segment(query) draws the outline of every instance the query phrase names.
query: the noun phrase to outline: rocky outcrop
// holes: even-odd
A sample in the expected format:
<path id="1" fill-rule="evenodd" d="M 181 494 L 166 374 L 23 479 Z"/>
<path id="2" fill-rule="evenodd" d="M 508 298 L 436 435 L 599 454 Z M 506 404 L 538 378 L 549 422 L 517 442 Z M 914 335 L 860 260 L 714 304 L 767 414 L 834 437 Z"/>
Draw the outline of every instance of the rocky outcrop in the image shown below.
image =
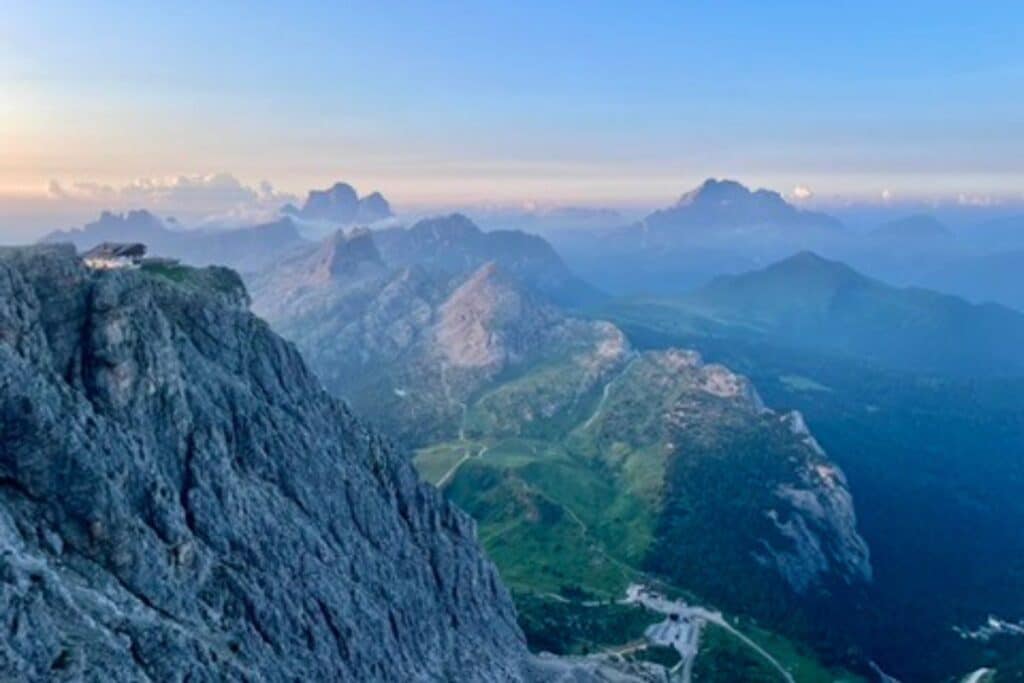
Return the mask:
<path id="1" fill-rule="evenodd" d="M 354 229 L 348 235 L 339 230 L 322 243 L 316 254 L 317 261 L 312 274 L 313 279 L 326 280 L 357 277 L 361 272 L 373 273 L 383 270 L 383 264 L 370 232 L 365 229 Z"/>
<path id="2" fill-rule="evenodd" d="M 845 476 L 838 466 L 826 460 L 826 455 L 807 427 L 801 414 L 794 411 L 781 416 L 780 421 L 810 450 L 814 458 L 796 469 L 794 482 L 777 485 L 776 495 L 798 513 L 783 522 L 775 508 L 765 513 L 789 542 L 781 549 L 765 541 L 766 554 L 758 553 L 759 561 L 774 565 L 795 591 L 804 592 L 821 581 L 823 576 L 833 574 L 851 584 L 870 581 L 873 575 L 867 544 L 857 531 L 853 501 Z"/>
<path id="3" fill-rule="evenodd" d="M 652 557 L 652 566 L 671 575 L 704 574 L 695 567 L 694 553 L 705 541 L 694 535 L 688 543 L 679 543 L 690 530 L 699 532 L 718 525 L 735 535 L 734 543 L 717 543 L 714 557 L 705 554 L 698 564 L 747 566 L 748 582 L 740 590 L 749 592 L 749 602 L 763 602 L 750 587 L 784 588 L 799 597 L 813 597 L 835 586 L 863 586 L 873 578 L 868 548 L 857 529 L 853 501 L 843 472 L 826 455 L 798 412 L 779 414 L 765 407 L 749 380 L 719 365 L 703 363 L 697 353 L 672 350 L 646 353 L 634 373 L 647 372 L 646 390 L 660 395 L 667 406 L 664 436 L 673 451 L 669 463 L 661 524 L 666 536 L 691 551 L 670 549 L 667 543 Z M 708 593 L 726 601 L 717 575 L 705 578 Z M 758 579 L 755 564 L 769 573 Z M 713 487 L 714 493 L 701 492 L 701 486 Z M 743 606 L 730 603 L 734 610 Z"/>
<path id="4" fill-rule="evenodd" d="M 253 295 L 253 312 L 271 321 L 314 314 L 330 303 L 353 294 L 354 290 L 380 287 L 390 272 L 382 261 L 370 231 L 364 228 L 355 228 L 347 232 L 338 229 L 313 248 L 302 250 L 279 261 L 271 267 L 245 276 Z"/>
<path id="5" fill-rule="evenodd" d="M 41 247 L 0 253 L 0 617 L 5 636 L 0 642 L 0 678 L 24 680 L 182 680 L 522 681 L 526 651 L 507 592 L 476 544 L 473 522 L 426 487 L 384 441 L 320 388 L 293 348 L 247 311 L 236 295 L 220 294 L 147 270 L 96 272 L 85 269 L 70 247 Z"/>
<path id="6" fill-rule="evenodd" d="M 551 309 L 531 300 L 529 293 L 517 286 L 492 262 L 484 265 L 459 286 L 439 308 L 439 319 L 435 329 L 435 342 L 444 362 L 454 367 L 499 370 L 507 363 L 515 361 L 536 348 L 551 325 L 561 322 L 561 316 Z"/>

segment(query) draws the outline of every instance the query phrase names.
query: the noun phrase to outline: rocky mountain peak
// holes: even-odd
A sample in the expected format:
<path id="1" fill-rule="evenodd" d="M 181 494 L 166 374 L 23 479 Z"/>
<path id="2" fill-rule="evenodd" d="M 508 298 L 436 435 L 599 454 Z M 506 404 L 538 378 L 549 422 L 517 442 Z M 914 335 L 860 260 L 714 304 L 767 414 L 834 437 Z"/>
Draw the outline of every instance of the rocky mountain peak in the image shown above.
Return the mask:
<path id="1" fill-rule="evenodd" d="M 745 239 L 769 229 L 799 230 L 834 230 L 842 225 L 839 221 L 828 215 L 800 209 L 788 203 L 779 193 L 764 189 L 752 191 L 740 183 L 732 180 L 708 179 L 699 187 L 683 195 L 675 204 L 652 213 L 641 224 L 649 231 L 666 235 L 723 235 L 733 239 L 736 232 L 741 231 Z"/>
<path id="2" fill-rule="evenodd" d="M 362 271 L 371 270 L 377 271 L 383 268 L 383 263 L 370 230 L 364 229 L 352 229 L 347 235 L 343 230 L 338 230 L 322 242 L 314 257 L 313 278 L 322 281 L 353 277 Z"/>
<path id="3" fill-rule="evenodd" d="M 393 215 L 389 203 L 378 191 L 361 198 L 349 183 L 337 182 L 326 190 L 311 190 L 308 194 L 303 206 L 299 209 L 289 204 L 281 208 L 282 213 L 294 215 L 306 220 L 328 222 L 340 225 L 348 225 L 354 222 L 370 223 Z"/>
<path id="4" fill-rule="evenodd" d="M 699 187 L 684 194 L 676 203 L 675 207 L 697 207 L 739 210 L 755 209 L 764 212 L 794 212 L 798 210 L 786 202 L 779 193 L 766 189 L 759 189 L 752 191 L 742 184 L 734 180 L 709 178 Z"/>
<path id="5" fill-rule="evenodd" d="M 346 222 L 353 217 L 358 204 L 358 196 L 354 188 L 346 183 L 338 182 L 325 190 L 310 190 L 303 206 L 302 211 L 307 214 L 320 216 Z"/>
<path id="6" fill-rule="evenodd" d="M 677 202 L 675 206 L 704 205 L 720 205 L 739 202 L 749 199 L 752 194 L 748 188 L 735 180 L 707 178 L 698 188 L 684 193 Z"/>
<path id="7" fill-rule="evenodd" d="M 380 192 L 376 191 L 360 199 L 357 214 L 357 219 L 359 222 L 370 223 L 386 218 L 391 217 L 393 213 L 389 203 Z"/>
<path id="8" fill-rule="evenodd" d="M 468 217 L 460 213 L 454 213 L 445 216 L 423 219 L 414 224 L 409 230 L 414 233 L 432 238 L 444 242 L 456 241 L 480 236 L 482 232 L 478 226 Z"/>

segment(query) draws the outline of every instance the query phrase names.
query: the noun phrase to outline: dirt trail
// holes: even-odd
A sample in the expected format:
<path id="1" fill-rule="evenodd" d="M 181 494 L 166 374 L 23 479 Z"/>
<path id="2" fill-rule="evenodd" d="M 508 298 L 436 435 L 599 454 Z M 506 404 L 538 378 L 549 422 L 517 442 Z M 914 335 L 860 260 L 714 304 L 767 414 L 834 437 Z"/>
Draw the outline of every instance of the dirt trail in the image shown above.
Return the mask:
<path id="1" fill-rule="evenodd" d="M 582 425 L 580 429 L 586 430 L 598 419 L 603 411 L 613 385 L 625 375 L 633 364 L 640 358 L 637 356 L 628 361 L 624 367 L 610 380 L 605 385 L 602 392 L 602 396 L 594 412 Z"/>
<path id="2" fill-rule="evenodd" d="M 438 480 L 435 486 L 440 489 L 446 485 L 457 472 L 462 465 L 472 457 L 482 457 L 489 448 L 484 446 L 477 451 L 475 455 L 469 450 L 466 451 L 463 457 L 459 460 Z"/>

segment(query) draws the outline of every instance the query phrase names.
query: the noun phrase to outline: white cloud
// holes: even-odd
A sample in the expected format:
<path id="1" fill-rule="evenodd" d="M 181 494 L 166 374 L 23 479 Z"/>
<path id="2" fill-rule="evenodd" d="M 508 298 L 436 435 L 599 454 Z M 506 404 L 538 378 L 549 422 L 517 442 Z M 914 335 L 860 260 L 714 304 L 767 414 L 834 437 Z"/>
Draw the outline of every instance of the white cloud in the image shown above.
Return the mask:
<path id="1" fill-rule="evenodd" d="M 814 194 L 810 188 L 804 185 L 798 185 L 793 188 L 790 194 L 791 199 L 798 201 L 804 201 L 813 198 Z"/>
<path id="2" fill-rule="evenodd" d="M 888 189 L 883 189 L 881 193 L 881 199 L 886 202 L 887 202 L 893 199 L 893 193 Z"/>
<path id="3" fill-rule="evenodd" d="M 957 203 L 962 206 L 981 207 L 989 207 L 999 204 L 1000 202 L 991 196 L 962 194 L 958 194 Z"/>
<path id="4" fill-rule="evenodd" d="M 95 205 L 101 209 L 120 210 L 134 208 L 145 208 L 163 213 L 179 215 L 192 222 L 223 222 L 232 223 L 270 217 L 284 202 L 297 201 L 294 195 L 277 191 L 268 181 L 262 181 L 255 187 L 247 186 L 228 172 L 204 175 L 183 175 L 160 178 L 140 178 L 118 187 L 87 181 L 63 182 L 55 179 L 50 181 L 47 192 L 49 198 L 54 201 L 79 205 Z"/>

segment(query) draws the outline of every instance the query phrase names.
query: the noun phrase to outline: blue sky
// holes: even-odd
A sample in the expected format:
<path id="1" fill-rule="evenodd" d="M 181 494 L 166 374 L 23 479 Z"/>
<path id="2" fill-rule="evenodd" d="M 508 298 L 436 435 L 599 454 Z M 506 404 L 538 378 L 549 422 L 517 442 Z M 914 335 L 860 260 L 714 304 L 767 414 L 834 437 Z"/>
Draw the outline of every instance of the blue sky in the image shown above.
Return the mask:
<path id="1" fill-rule="evenodd" d="M 653 203 L 670 199 L 707 176 L 727 176 L 786 192 L 803 185 L 820 201 L 890 196 L 975 201 L 1024 197 L 1024 5 L 1017 3 L 654 3 L 443 3 L 234 3 L 0 2 L 0 198 L 28 205 L 56 179 L 65 189 L 84 182 L 118 186 L 136 179 L 229 172 L 249 186 L 268 179 L 281 191 L 298 193 L 340 177 L 411 204 L 472 202 Z"/>

